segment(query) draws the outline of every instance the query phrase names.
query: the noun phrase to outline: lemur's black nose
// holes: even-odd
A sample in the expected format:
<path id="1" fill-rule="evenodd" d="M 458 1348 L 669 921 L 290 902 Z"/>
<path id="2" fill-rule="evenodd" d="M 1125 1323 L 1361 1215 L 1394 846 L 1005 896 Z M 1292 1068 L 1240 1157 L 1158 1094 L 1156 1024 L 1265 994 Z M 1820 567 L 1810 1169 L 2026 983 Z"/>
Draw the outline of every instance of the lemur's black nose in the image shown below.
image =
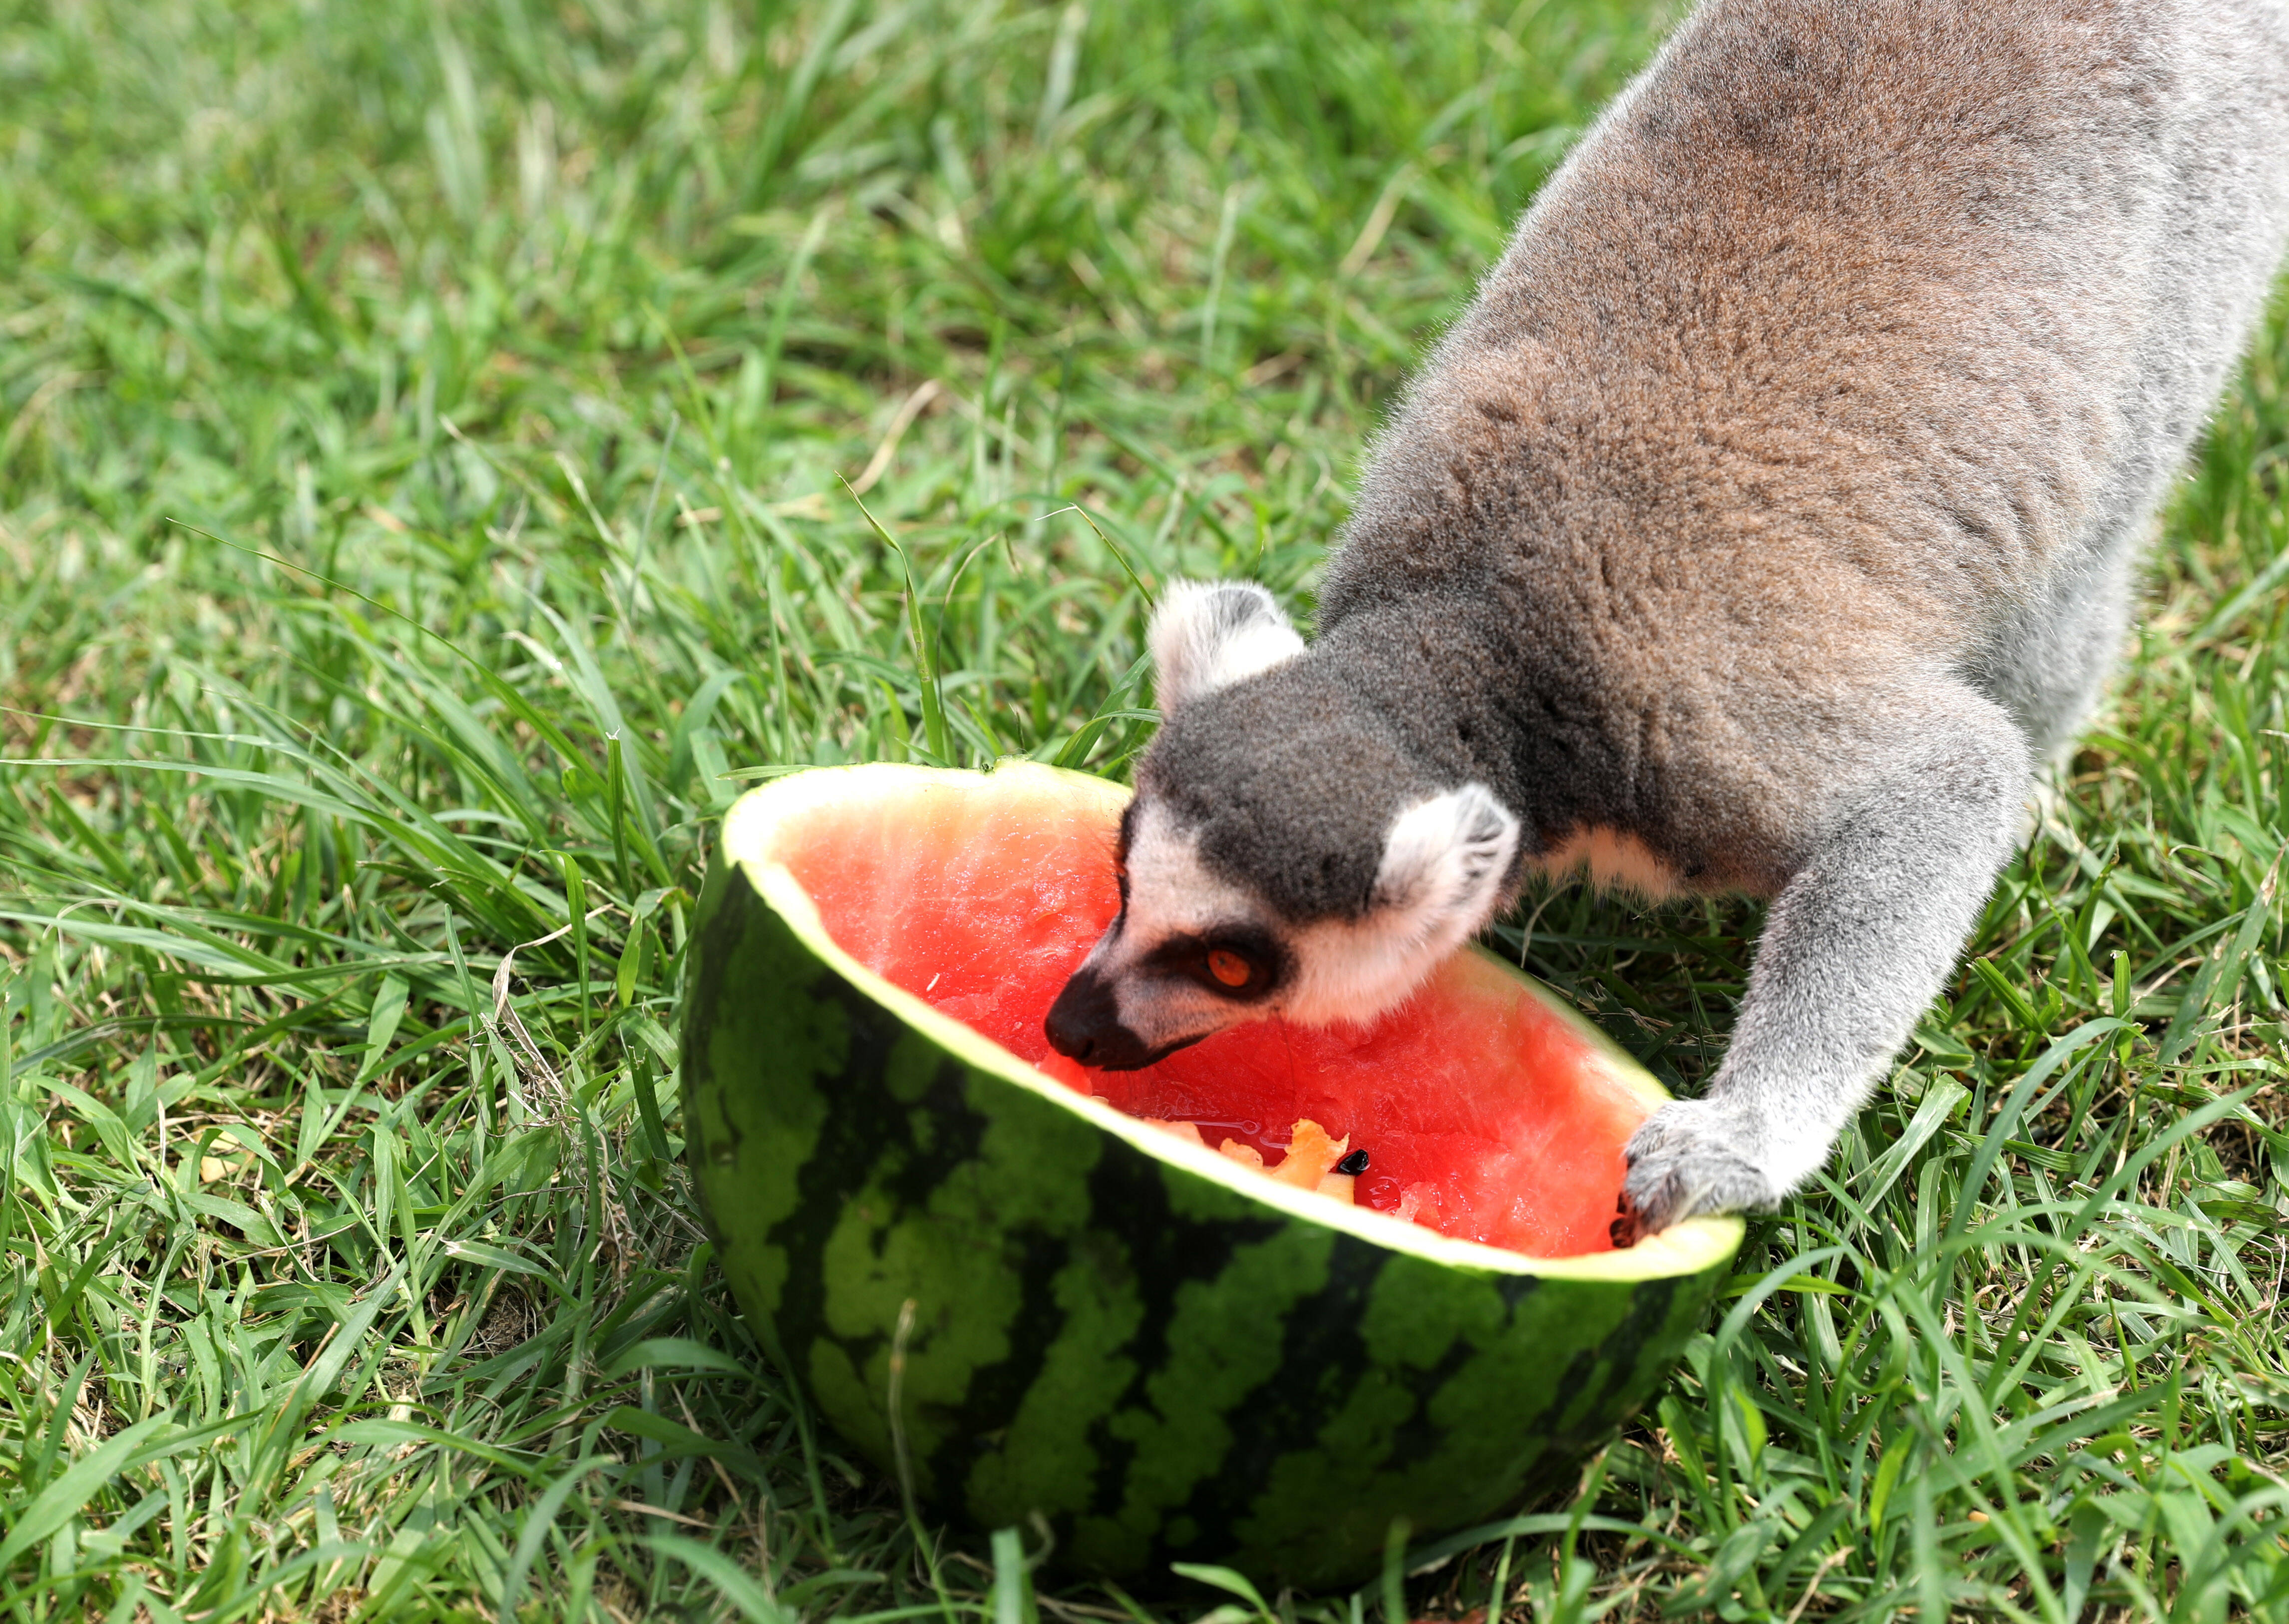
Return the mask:
<path id="1" fill-rule="evenodd" d="M 1086 966 L 1067 981 L 1045 1019 L 1045 1033 L 1054 1050 L 1084 1065 L 1115 1070 L 1136 1069 L 1149 1064 L 1160 1055 L 1121 1022 L 1114 983 Z"/>

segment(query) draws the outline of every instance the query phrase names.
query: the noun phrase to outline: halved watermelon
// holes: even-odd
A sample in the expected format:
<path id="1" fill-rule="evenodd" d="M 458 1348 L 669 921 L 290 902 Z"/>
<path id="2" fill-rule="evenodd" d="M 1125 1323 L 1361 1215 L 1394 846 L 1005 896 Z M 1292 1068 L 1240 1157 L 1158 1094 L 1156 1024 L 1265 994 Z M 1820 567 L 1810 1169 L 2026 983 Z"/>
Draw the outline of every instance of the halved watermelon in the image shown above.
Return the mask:
<path id="1" fill-rule="evenodd" d="M 1040 1028 L 1050 1001 L 1118 907 L 1110 860 L 1124 791 L 1097 780 L 1012 763 L 988 775 L 883 765 L 810 772 L 778 780 L 735 805 L 702 904 L 687 993 L 683 1076 L 691 1162 L 735 1293 L 790 1372 L 851 1443 L 893 1470 L 892 1359 L 909 1469 L 927 1499 L 987 1526 L 1047 1517 L 1067 1566 L 1129 1579 L 1161 1575 L 1171 1560 L 1231 1563 L 1268 1582 L 1327 1586 L 1371 1570 L 1395 1516 L 1422 1535 L 1467 1524 L 1546 1484 L 1647 1396 L 1698 1322 L 1743 1234 L 1738 1220 L 1695 1220 L 1620 1252 L 1607 1244 L 1627 1134 L 1666 1096 L 1633 1062 L 1534 982 L 1485 954 L 1459 955 L 1408 1004 L 1364 1030 L 1311 1031 L 1272 1020 L 1233 1029 L 1136 1074 L 1084 1072 L 1050 1052 Z M 1280 1159 L 1290 1125 L 1307 1118 L 1371 1153 L 1353 1206 L 1245 1168 L 1214 1147 L 1229 1137 Z M 1202 1146 L 1139 1117 L 1198 1124 Z M 1411 1189 L 1418 1222 L 1387 1215 Z"/>

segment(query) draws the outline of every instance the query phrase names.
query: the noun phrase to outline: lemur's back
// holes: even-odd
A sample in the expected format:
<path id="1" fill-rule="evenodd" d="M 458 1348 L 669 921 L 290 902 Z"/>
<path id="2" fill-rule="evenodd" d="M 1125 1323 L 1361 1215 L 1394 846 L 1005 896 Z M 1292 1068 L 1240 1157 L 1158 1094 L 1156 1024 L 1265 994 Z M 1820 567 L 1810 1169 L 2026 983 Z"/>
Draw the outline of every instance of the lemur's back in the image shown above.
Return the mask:
<path id="1" fill-rule="evenodd" d="M 2044 681 L 2045 638 L 2071 640 L 2076 603 L 2121 589 L 2118 566 L 2208 409 L 2264 297 L 2289 219 L 2289 6 L 2274 0 L 1719 0 L 1701 9 L 1553 180 L 1382 439 L 1322 597 L 1321 636 L 1425 589 L 1498 607 L 1531 682 L 1576 689 L 1551 703 L 1604 714 L 1647 772 L 1760 776 L 1767 816 L 1786 820 L 1792 756 L 1808 764 L 1886 748 L 1861 699 L 1868 677 L 1970 671 L 2043 730 L 2006 691 Z M 1751 809 L 1714 805 L 1652 812 L 1655 821 L 1725 822 Z"/>

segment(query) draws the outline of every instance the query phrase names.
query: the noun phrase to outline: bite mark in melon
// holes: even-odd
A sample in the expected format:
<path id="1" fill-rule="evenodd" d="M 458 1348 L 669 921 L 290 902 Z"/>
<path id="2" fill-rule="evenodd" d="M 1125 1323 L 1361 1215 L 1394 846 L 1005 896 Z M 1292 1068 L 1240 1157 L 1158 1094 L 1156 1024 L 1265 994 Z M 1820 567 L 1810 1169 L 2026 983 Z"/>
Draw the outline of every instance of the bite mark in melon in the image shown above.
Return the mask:
<path id="1" fill-rule="evenodd" d="M 1244 1165 L 1265 1171 L 1280 1182 L 1299 1188 L 1308 1188 L 1347 1204 L 1356 1204 L 1356 1172 L 1339 1171 L 1348 1150 L 1348 1141 L 1329 1141 L 1320 1125 L 1304 1118 L 1293 1125 L 1287 1156 L 1275 1168 L 1266 1169 L 1260 1152 L 1225 1138 L 1218 1146 L 1219 1151 Z M 1206 1146 L 1196 1123 L 1145 1118 L 1146 1122 L 1191 1145 Z M 1403 1216 L 1413 1218 L 1412 1207 Z"/>
<path id="2" fill-rule="evenodd" d="M 1294 1188 L 1316 1190 L 1349 1149 L 1349 1136 L 1334 1141 L 1319 1124 L 1306 1117 L 1294 1123 L 1288 1148 L 1280 1164 L 1271 1172 L 1273 1178 Z"/>

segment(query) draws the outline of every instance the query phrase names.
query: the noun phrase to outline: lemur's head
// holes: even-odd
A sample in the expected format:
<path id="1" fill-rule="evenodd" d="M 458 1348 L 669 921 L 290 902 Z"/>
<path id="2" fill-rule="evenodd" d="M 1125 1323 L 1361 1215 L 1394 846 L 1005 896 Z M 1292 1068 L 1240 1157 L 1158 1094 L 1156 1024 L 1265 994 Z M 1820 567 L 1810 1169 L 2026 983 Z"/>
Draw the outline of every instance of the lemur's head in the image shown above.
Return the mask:
<path id="1" fill-rule="evenodd" d="M 1049 1040 L 1061 1053 L 1095 1067 L 1132 1070 L 1235 1023 L 1276 1012 L 1306 1023 L 1367 1020 L 1408 996 L 1438 962 L 1484 926 L 1509 889 L 1518 821 L 1482 784 L 1441 784 L 1406 747 L 1393 719 L 1369 704 L 1328 660 L 1310 652 L 1266 591 L 1254 585 L 1177 583 L 1163 597 L 1149 634 L 1164 725 L 1142 766 L 1119 836 L 1123 909 L 1062 992 L 1046 1020 Z"/>

